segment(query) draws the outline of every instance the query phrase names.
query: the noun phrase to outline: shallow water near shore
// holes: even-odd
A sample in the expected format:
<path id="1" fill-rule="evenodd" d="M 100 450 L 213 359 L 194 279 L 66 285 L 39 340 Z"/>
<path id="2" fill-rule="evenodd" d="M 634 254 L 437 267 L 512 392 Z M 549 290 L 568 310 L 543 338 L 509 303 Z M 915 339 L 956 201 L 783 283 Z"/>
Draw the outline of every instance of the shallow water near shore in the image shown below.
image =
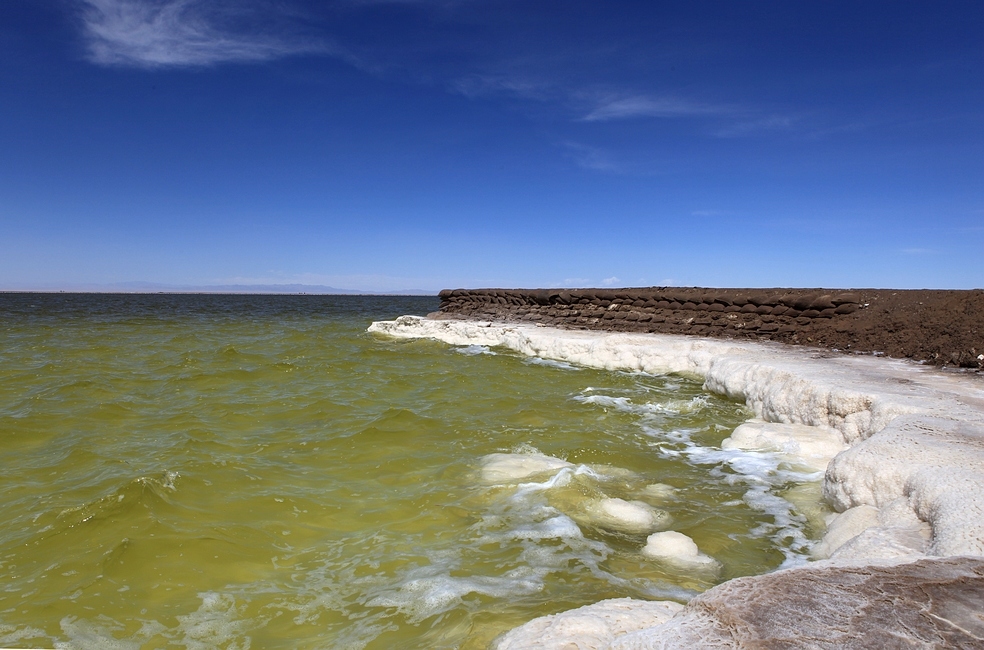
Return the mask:
<path id="1" fill-rule="evenodd" d="M 720 442 L 752 415 L 745 406 L 706 392 L 694 379 L 591 370 L 477 346 L 458 348 L 427 340 L 400 341 L 365 333 L 371 321 L 436 310 L 438 299 L 426 297 L 0 294 L 0 523 L 0 647 L 375 648 L 484 648 L 494 636 L 529 619 L 613 597 L 685 599 L 724 580 L 806 560 L 811 540 L 819 536 L 819 474 L 783 464 L 774 454 L 721 449 Z M 673 519 L 666 527 L 684 533 L 721 564 L 717 572 L 683 570 L 641 555 L 648 532 L 626 531 L 590 514 L 604 498 L 640 503 Z M 482 458 L 495 453 L 552 455 L 573 465 L 511 482 L 482 480 Z"/>

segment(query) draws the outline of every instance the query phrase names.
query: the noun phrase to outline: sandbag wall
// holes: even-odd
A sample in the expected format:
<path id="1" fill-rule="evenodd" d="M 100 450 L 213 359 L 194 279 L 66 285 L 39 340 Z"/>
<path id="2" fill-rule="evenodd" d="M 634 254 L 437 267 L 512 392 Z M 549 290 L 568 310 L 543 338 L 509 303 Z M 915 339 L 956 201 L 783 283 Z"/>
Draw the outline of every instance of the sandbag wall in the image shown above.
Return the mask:
<path id="1" fill-rule="evenodd" d="M 834 319 L 851 314 L 862 307 L 859 295 L 848 292 L 826 293 L 816 290 L 746 290 L 654 287 L 650 288 L 615 289 L 533 290 L 500 289 L 446 290 L 440 292 L 441 304 L 440 313 L 446 317 L 533 322 L 568 328 L 644 332 L 679 333 L 698 335 L 722 335 L 729 333 L 736 336 L 762 338 L 794 334 L 806 330 L 814 319 Z"/>

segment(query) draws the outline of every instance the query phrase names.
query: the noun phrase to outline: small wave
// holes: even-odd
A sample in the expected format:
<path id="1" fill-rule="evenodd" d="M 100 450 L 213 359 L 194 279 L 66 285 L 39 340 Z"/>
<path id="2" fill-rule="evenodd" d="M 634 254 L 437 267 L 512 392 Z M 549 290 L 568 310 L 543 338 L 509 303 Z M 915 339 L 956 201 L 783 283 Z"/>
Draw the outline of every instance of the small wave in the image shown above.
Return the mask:
<path id="1" fill-rule="evenodd" d="M 455 348 L 455 352 L 469 356 L 482 355 L 496 355 L 496 353 L 486 346 L 480 345 L 470 345 L 462 347 Z"/>
<path id="2" fill-rule="evenodd" d="M 148 505 L 148 501 L 171 503 L 170 494 L 177 490 L 175 482 L 179 476 L 178 472 L 168 470 L 156 476 L 139 477 L 130 481 L 122 487 L 89 503 L 64 509 L 57 514 L 56 519 L 61 526 L 70 528 L 90 521 L 114 517 L 134 509 L 140 504 Z"/>
<path id="3" fill-rule="evenodd" d="M 582 394 L 573 396 L 573 400 L 586 404 L 594 404 L 606 409 L 610 408 L 622 412 L 644 416 L 663 415 L 680 415 L 698 412 L 708 406 L 708 397 L 704 395 L 699 395 L 689 399 L 672 399 L 661 402 L 653 402 L 635 403 L 627 397 L 616 397 L 598 394 L 586 395 Z"/>
<path id="4" fill-rule="evenodd" d="M 531 365 L 535 365 L 548 367 L 567 370 L 580 370 L 580 368 L 569 363 L 550 359 L 546 359 L 538 357 L 528 357 L 524 359 L 524 363 Z"/>

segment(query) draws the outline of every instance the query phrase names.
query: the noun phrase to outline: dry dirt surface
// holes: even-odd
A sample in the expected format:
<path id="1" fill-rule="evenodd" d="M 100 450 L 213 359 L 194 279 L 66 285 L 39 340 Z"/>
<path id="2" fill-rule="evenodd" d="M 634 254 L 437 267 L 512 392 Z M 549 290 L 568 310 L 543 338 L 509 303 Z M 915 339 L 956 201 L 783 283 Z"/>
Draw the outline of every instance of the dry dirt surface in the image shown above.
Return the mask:
<path id="1" fill-rule="evenodd" d="M 943 367 L 984 370 L 984 290 L 784 289 L 729 289 L 654 287 L 617 289 L 519 290 L 500 289 L 442 290 L 441 311 L 432 316 L 443 318 L 484 318 L 507 321 L 534 322 L 557 327 L 611 331 L 674 333 L 727 338 L 767 340 L 854 353 L 872 353 L 920 361 Z"/>

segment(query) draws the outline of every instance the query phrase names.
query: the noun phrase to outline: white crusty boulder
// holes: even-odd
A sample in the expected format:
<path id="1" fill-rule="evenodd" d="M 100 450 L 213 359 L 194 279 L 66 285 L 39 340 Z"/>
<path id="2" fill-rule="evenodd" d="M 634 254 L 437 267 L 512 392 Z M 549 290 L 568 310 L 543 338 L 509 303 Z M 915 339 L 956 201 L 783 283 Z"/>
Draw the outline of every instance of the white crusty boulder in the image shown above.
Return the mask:
<path id="1" fill-rule="evenodd" d="M 488 484 L 497 485 L 512 484 L 537 475 L 549 472 L 555 472 L 562 469 L 573 467 L 571 463 L 558 458 L 539 454 L 494 453 L 484 456 L 480 462 L 480 472 L 482 481 Z"/>
<path id="2" fill-rule="evenodd" d="M 634 631 L 650 628 L 664 623 L 684 608 L 681 604 L 670 601 L 639 602 L 628 598 L 606 600 L 587 606 L 553 615 L 537 618 L 498 637 L 490 646 L 490 650 L 599 650 L 609 647 L 614 640 Z"/>

